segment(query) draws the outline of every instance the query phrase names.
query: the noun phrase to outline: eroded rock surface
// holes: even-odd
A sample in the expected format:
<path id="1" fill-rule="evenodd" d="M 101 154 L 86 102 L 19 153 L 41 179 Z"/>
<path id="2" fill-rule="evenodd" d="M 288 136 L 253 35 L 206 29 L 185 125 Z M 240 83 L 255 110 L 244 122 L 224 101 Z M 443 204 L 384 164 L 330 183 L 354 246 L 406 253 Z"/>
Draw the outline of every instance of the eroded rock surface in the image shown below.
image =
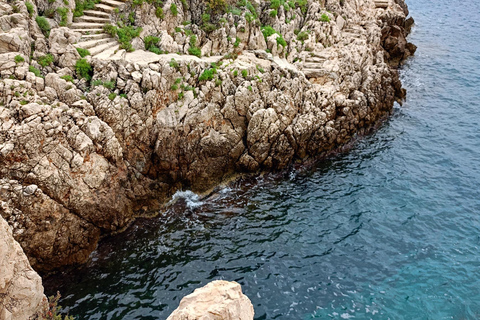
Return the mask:
<path id="1" fill-rule="evenodd" d="M 20 246 L 13 237 L 11 229 L 3 218 L 0 215 L 0 320 L 25 320 L 35 318 L 39 312 L 43 309 L 46 299 L 43 293 L 42 281 L 39 275 L 32 269 L 26 256 Z"/>
<path id="2" fill-rule="evenodd" d="M 13 229 L 13 235 L 24 249 L 33 267 L 41 271 L 50 271 L 60 267 L 85 262 L 101 235 L 122 230 L 132 221 L 137 213 L 156 210 L 178 189 L 203 192 L 237 173 L 283 169 L 294 161 L 324 155 L 364 133 L 390 112 L 395 101 L 401 101 L 405 93 L 401 86 L 396 68 L 415 48 L 405 40 L 407 34 L 406 7 L 402 0 L 386 1 L 386 7 L 376 8 L 374 1 L 308 1 L 303 5 L 287 9 L 281 5 L 274 16 L 269 2 L 257 2 L 238 9 L 240 13 L 225 12 L 208 18 L 218 27 L 210 31 L 204 21 L 205 2 L 187 1 L 188 10 L 178 1 L 178 14 L 174 16 L 169 8 L 177 2 L 168 1 L 163 4 L 163 17 L 148 3 L 134 7 L 128 4 L 116 15 L 128 17 L 144 28 L 140 37 L 131 42 L 138 48 L 144 48 L 144 36 L 157 36 L 160 54 L 139 50 L 132 52 L 121 50 L 98 59 L 87 56 L 84 61 L 92 67 L 83 74 L 75 65 L 80 57 L 73 45 L 81 37 L 78 33 L 65 27 L 56 28 L 58 17 L 49 20 L 53 28 L 47 38 L 35 21 L 35 14 L 60 4 L 43 1 L 35 3 L 33 14 L 28 12 L 24 1 L 16 0 L 0 5 L 0 213 Z M 263 35 L 261 25 L 270 25 L 277 33 Z M 192 46 L 198 47 L 203 56 L 186 55 Z M 256 10 L 257 18 L 249 15 Z"/>
<path id="3" fill-rule="evenodd" d="M 210 282 L 205 286 L 196 290 L 191 294 L 184 297 L 181 301 L 179 306 L 166 320 L 253 320 L 254 314 L 253 305 L 247 296 L 242 293 L 241 287 L 238 283 L 220 280 Z"/>

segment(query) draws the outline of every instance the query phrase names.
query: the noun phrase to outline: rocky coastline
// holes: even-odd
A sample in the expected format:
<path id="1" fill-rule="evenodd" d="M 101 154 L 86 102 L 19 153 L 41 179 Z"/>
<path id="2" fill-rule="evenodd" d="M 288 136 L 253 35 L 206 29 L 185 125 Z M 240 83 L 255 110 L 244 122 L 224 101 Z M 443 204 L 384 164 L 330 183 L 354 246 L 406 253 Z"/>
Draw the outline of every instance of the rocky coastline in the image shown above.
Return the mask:
<path id="1" fill-rule="evenodd" d="M 405 40 L 413 23 L 404 0 L 244 1 L 237 3 L 189 0 L 145 1 L 125 1 L 109 13 L 110 24 L 103 29 L 119 40 L 119 47 L 87 56 L 78 45 L 89 33 L 75 27 L 74 17 L 83 1 L 40 0 L 32 1 L 9 0 L 0 2 L 0 219 L 7 222 L 33 268 L 41 274 L 85 262 L 102 236 L 122 230 L 137 216 L 158 210 L 178 190 L 206 191 L 237 174 L 281 170 L 296 162 L 322 156 L 345 145 L 369 129 L 391 112 L 394 102 L 401 102 L 404 96 L 397 69 L 416 48 Z M 125 41 L 124 32 L 134 34 Z"/>

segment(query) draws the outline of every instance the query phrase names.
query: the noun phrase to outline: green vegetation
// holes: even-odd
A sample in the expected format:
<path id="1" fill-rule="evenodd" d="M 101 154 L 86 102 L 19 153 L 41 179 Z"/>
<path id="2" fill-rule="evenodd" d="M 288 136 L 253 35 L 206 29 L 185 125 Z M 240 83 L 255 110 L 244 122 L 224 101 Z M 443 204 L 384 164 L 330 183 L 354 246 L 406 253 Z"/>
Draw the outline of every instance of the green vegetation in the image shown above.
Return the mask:
<path id="1" fill-rule="evenodd" d="M 101 1 L 99 0 L 75 0 L 75 4 L 74 17 L 79 17 L 83 15 L 85 13 L 82 11 L 86 10 L 89 10 L 94 9 L 95 4 L 99 3 Z"/>
<path id="2" fill-rule="evenodd" d="M 175 84 L 173 84 L 170 89 L 173 91 L 174 91 L 178 90 L 178 86 Z"/>
<path id="3" fill-rule="evenodd" d="M 285 40 L 280 34 L 276 39 L 277 45 L 277 46 L 280 45 L 284 47 L 288 46 L 287 45 L 286 41 Z"/>
<path id="4" fill-rule="evenodd" d="M 173 3 L 172 3 L 170 7 L 170 10 L 173 16 L 177 16 L 178 12 L 177 6 Z"/>
<path id="5" fill-rule="evenodd" d="M 200 58 L 201 56 L 201 50 L 197 47 L 196 46 L 197 37 L 194 35 L 193 34 L 190 38 L 190 47 L 188 50 L 189 54 L 194 55 Z"/>
<path id="6" fill-rule="evenodd" d="M 179 65 L 177 61 L 176 60 L 172 58 L 170 62 L 169 61 L 169 66 L 178 70 L 179 69 Z"/>
<path id="7" fill-rule="evenodd" d="M 233 72 L 233 76 L 236 77 L 238 76 L 238 70 L 234 70 Z"/>
<path id="8" fill-rule="evenodd" d="M 103 25 L 103 30 L 112 37 L 117 36 L 120 44 L 120 49 L 124 49 L 129 52 L 135 51 L 131 43 L 132 39 L 139 36 L 142 30 L 142 27 L 137 27 L 126 25 L 120 20 L 118 23 L 119 26 L 117 27 L 110 24 Z"/>
<path id="9" fill-rule="evenodd" d="M 68 18 L 67 13 L 68 15 L 68 8 L 64 8 L 64 7 L 62 8 L 57 8 L 57 13 L 59 14 L 61 21 L 59 22 L 59 26 L 67 26 Z"/>
<path id="10" fill-rule="evenodd" d="M 320 19 L 321 22 L 330 22 L 330 19 L 328 15 L 324 13 L 324 15 L 323 13 Z"/>
<path id="11" fill-rule="evenodd" d="M 245 78 L 248 76 L 248 71 L 245 69 L 241 71 L 242 77 Z"/>
<path id="12" fill-rule="evenodd" d="M 77 51 L 81 57 L 82 58 L 83 58 L 88 55 L 90 55 L 90 54 L 89 50 L 81 48 L 76 48 Z"/>
<path id="13" fill-rule="evenodd" d="M 27 1 L 28 2 L 25 2 L 26 7 L 30 17 L 32 17 L 34 13 L 34 7 L 32 3 Z"/>
<path id="14" fill-rule="evenodd" d="M 116 85 L 115 81 L 105 81 L 104 83 L 103 81 L 103 86 L 108 89 L 112 90 L 114 89 Z"/>
<path id="15" fill-rule="evenodd" d="M 250 91 L 254 91 L 253 90 L 252 86 L 248 86 L 248 90 Z"/>
<path id="16" fill-rule="evenodd" d="M 199 81 L 208 81 L 212 80 L 214 76 L 217 72 L 216 68 L 210 68 L 212 69 L 207 69 L 203 71 L 203 72 L 200 76 L 198 80 Z"/>
<path id="17" fill-rule="evenodd" d="M 236 37 L 235 44 L 234 42 L 234 46 L 236 49 L 239 45 L 241 41 L 239 37 Z"/>
<path id="18" fill-rule="evenodd" d="M 77 74 L 80 78 L 84 78 L 88 81 L 91 79 L 92 75 L 92 70 L 93 72 L 92 66 L 88 63 L 86 59 L 80 59 L 76 62 L 75 69 L 77 73 Z"/>
<path id="19" fill-rule="evenodd" d="M 271 18 L 272 17 L 276 17 L 278 15 L 278 11 L 276 9 L 272 9 L 274 10 L 271 10 L 269 14 Z"/>
<path id="20" fill-rule="evenodd" d="M 67 315 L 64 317 L 60 314 L 59 313 L 61 309 L 61 306 L 57 304 L 60 298 L 60 293 L 59 295 L 58 291 L 56 296 L 50 296 L 48 299 L 48 307 L 44 312 L 46 313 L 40 315 L 40 319 L 45 320 L 74 320 L 74 316 L 69 316 Z"/>
<path id="21" fill-rule="evenodd" d="M 48 55 L 41 56 L 37 58 L 38 63 L 43 67 L 44 67 L 48 66 L 52 64 L 54 60 L 54 58 L 52 54 L 46 54 Z"/>
<path id="22" fill-rule="evenodd" d="M 92 82 L 92 84 L 95 88 L 95 86 L 103 85 L 103 81 L 99 79 L 95 80 Z"/>
<path id="23" fill-rule="evenodd" d="M 37 16 L 36 19 L 36 21 L 43 34 L 47 37 L 49 37 L 51 27 L 48 21 L 45 17 L 41 16 Z"/>
<path id="24" fill-rule="evenodd" d="M 63 75 L 65 76 L 61 76 L 60 78 L 70 82 L 73 82 L 73 77 L 69 75 Z"/>
<path id="25" fill-rule="evenodd" d="M 155 13 L 157 18 L 164 19 L 164 12 L 162 7 L 157 7 Z"/>
<path id="26" fill-rule="evenodd" d="M 270 26 L 265 26 L 261 28 L 261 30 L 265 38 L 265 40 L 270 36 L 278 32 Z"/>
<path id="27" fill-rule="evenodd" d="M 103 26 L 103 30 L 112 37 L 115 37 L 117 32 L 117 27 L 114 26 L 110 24 L 106 24 Z"/>
<path id="28" fill-rule="evenodd" d="M 307 38 L 308 40 L 309 32 L 307 31 L 301 31 L 303 32 L 299 32 L 297 36 L 297 40 L 301 41 L 303 43 Z"/>
<path id="29" fill-rule="evenodd" d="M 207 8 L 209 8 L 211 12 L 215 13 L 224 12 L 226 9 L 227 5 L 225 1 L 226 0 L 206 0 L 207 6 Z"/>
<path id="30" fill-rule="evenodd" d="M 25 105 L 29 103 L 27 102 L 29 101 L 24 100 L 20 101 L 21 106 L 22 105 Z"/>
<path id="31" fill-rule="evenodd" d="M 26 60 L 20 55 L 16 55 L 14 58 L 15 63 L 19 64 L 20 63 L 24 62 Z"/>
<path id="32" fill-rule="evenodd" d="M 38 69 L 33 66 L 29 66 L 29 72 L 30 72 L 34 73 L 36 77 L 41 77 L 41 73 L 39 69 Z"/>
<path id="33" fill-rule="evenodd" d="M 108 96 L 109 100 L 113 101 L 116 97 L 118 95 L 115 93 L 110 93 Z"/>
<path id="34" fill-rule="evenodd" d="M 158 47 L 158 42 L 161 40 L 157 37 L 151 36 L 146 36 L 144 39 L 145 49 L 152 52 L 158 54 L 160 54 L 165 53 L 159 48 Z"/>
<path id="35" fill-rule="evenodd" d="M 121 98 L 128 99 L 127 95 L 124 93 L 123 93 L 119 95 Z"/>

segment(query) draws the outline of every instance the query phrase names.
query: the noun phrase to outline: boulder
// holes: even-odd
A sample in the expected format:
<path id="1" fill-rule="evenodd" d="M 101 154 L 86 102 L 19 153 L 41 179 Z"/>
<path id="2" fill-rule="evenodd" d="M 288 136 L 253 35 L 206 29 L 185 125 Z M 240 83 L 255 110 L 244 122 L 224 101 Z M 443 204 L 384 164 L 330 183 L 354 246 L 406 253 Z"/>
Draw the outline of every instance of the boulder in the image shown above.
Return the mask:
<path id="1" fill-rule="evenodd" d="M 210 282 L 205 286 L 196 290 L 191 294 L 182 299 L 179 306 L 166 320 L 252 320 L 254 316 L 254 311 L 252 303 L 247 296 L 242 293 L 241 287 L 238 283 L 220 280 Z"/>

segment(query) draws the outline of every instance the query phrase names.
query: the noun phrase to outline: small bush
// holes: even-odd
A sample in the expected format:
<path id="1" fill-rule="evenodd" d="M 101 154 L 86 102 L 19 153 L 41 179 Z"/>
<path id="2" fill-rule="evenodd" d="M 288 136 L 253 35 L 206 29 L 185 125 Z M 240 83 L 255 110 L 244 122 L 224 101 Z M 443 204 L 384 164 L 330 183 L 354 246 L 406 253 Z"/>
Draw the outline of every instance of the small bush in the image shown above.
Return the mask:
<path id="1" fill-rule="evenodd" d="M 272 17 L 276 17 L 278 14 L 277 10 L 273 9 L 274 10 L 271 10 L 269 14 L 271 18 Z"/>
<path id="2" fill-rule="evenodd" d="M 169 63 L 170 67 L 177 69 L 179 69 L 179 65 L 177 61 L 176 60 L 172 58 L 170 62 Z"/>
<path id="3" fill-rule="evenodd" d="M 100 0 L 75 0 L 75 6 L 74 13 L 74 17 L 79 17 L 83 15 L 85 13 L 82 11 L 86 10 L 89 10 L 94 9 L 95 5 L 96 4 L 100 2 Z"/>
<path id="4" fill-rule="evenodd" d="M 128 99 L 127 95 L 124 93 L 123 93 L 119 95 L 121 98 Z"/>
<path id="5" fill-rule="evenodd" d="M 306 31 L 301 31 L 303 32 L 299 32 L 297 36 L 297 40 L 302 41 L 302 44 L 307 38 L 308 40 L 308 32 Z"/>
<path id="6" fill-rule="evenodd" d="M 324 15 L 323 13 L 320 19 L 321 22 L 330 22 L 330 19 L 328 15 L 324 13 Z"/>
<path id="7" fill-rule="evenodd" d="M 78 75 L 82 78 L 84 78 L 88 81 L 91 79 L 92 75 L 92 67 L 88 62 L 86 59 L 80 59 L 76 62 L 75 69 Z"/>
<path id="8" fill-rule="evenodd" d="M 113 101 L 116 97 L 117 96 L 116 93 L 110 93 L 108 96 L 109 100 Z"/>
<path id="9" fill-rule="evenodd" d="M 164 13 L 163 8 L 159 7 L 157 7 L 155 13 L 157 18 L 164 19 Z"/>
<path id="10" fill-rule="evenodd" d="M 215 82 L 215 86 L 218 87 L 222 85 L 222 81 L 220 79 L 216 79 Z"/>
<path id="11" fill-rule="evenodd" d="M 131 26 L 123 26 L 125 27 L 117 28 L 117 32 L 118 40 L 120 44 L 120 49 L 124 49 L 129 52 L 135 51 L 131 43 L 132 39 L 139 36 L 141 31 L 142 31 L 142 28 L 138 27 L 138 28 Z"/>
<path id="12" fill-rule="evenodd" d="M 16 55 L 14 58 L 15 63 L 19 64 L 20 63 L 24 62 L 26 60 L 20 55 Z"/>
<path id="13" fill-rule="evenodd" d="M 63 75 L 65 76 L 61 76 L 60 78 L 70 82 L 73 82 L 73 77 L 69 75 Z"/>
<path id="14" fill-rule="evenodd" d="M 252 86 L 248 86 L 248 90 L 250 91 L 254 91 L 253 90 Z"/>
<path id="15" fill-rule="evenodd" d="M 241 41 L 239 37 L 236 37 L 236 39 L 234 45 L 235 48 L 239 47 L 239 45 Z"/>
<path id="16" fill-rule="evenodd" d="M 206 0 L 208 8 L 214 13 L 222 12 L 226 10 L 227 5 L 225 0 Z"/>
<path id="17" fill-rule="evenodd" d="M 27 1 L 25 4 L 30 17 L 32 17 L 34 13 L 34 7 L 32 3 Z"/>
<path id="18" fill-rule="evenodd" d="M 67 26 L 68 18 L 67 13 L 68 15 L 68 8 L 57 8 L 57 13 L 59 14 L 61 21 L 59 22 L 59 26 Z"/>
<path id="19" fill-rule="evenodd" d="M 175 84 L 173 84 L 170 89 L 173 91 L 174 91 L 178 90 L 178 86 Z"/>
<path id="20" fill-rule="evenodd" d="M 200 58 L 202 56 L 201 51 L 199 48 L 195 47 L 190 47 L 188 50 L 189 54 L 192 55 L 196 56 Z"/>
<path id="21" fill-rule="evenodd" d="M 177 7 L 173 2 L 170 7 L 170 10 L 173 16 L 177 16 L 178 12 L 178 8 Z"/>
<path id="22" fill-rule="evenodd" d="M 202 30 L 206 32 L 206 33 L 210 33 L 217 29 L 217 26 L 216 25 L 209 22 L 207 22 L 202 25 Z"/>
<path id="23" fill-rule="evenodd" d="M 41 77 L 41 73 L 39 69 L 38 69 L 33 66 L 29 66 L 29 72 L 30 72 L 34 73 L 36 77 Z"/>
<path id="24" fill-rule="evenodd" d="M 210 22 L 211 18 L 210 14 L 204 13 L 203 15 L 202 13 L 201 19 L 202 17 L 202 21 L 203 23 Z"/>
<path id="25" fill-rule="evenodd" d="M 238 70 L 234 70 L 233 75 L 235 77 L 239 76 L 238 75 Z"/>
<path id="26" fill-rule="evenodd" d="M 41 16 L 37 16 L 36 19 L 36 21 L 43 34 L 47 37 L 49 37 L 51 27 L 48 21 L 45 17 Z"/>
<path id="27" fill-rule="evenodd" d="M 212 69 L 207 69 L 203 71 L 203 72 L 200 76 L 198 80 L 199 81 L 208 81 L 213 79 L 214 75 L 217 72 L 215 68 L 210 68 Z"/>
<path id="28" fill-rule="evenodd" d="M 160 40 L 160 38 L 153 36 L 147 36 L 144 38 L 144 42 L 145 48 L 146 50 L 150 51 L 151 48 L 156 47 L 158 43 Z"/>
<path id="29" fill-rule="evenodd" d="M 111 36 L 111 37 L 115 37 L 117 33 L 117 27 L 111 24 L 105 24 L 103 27 L 104 32 Z"/>
<path id="30" fill-rule="evenodd" d="M 48 66 L 52 64 L 54 60 L 54 58 L 52 54 L 48 54 L 43 56 L 42 56 L 37 59 L 38 63 L 43 67 L 44 67 Z"/>
<path id="31" fill-rule="evenodd" d="M 241 71 L 242 77 L 245 78 L 248 76 L 248 71 L 245 69 Z"/>
<path id="32" fill-rule="evenodd" d="M 280 0 L 272 0 L 270 6 L 271 10 L 272 9 L 278 10 L 281 4 Z"/>
<path id="33" fill-rule="evenodd" d="M 90 55 L 90 54 L 89 50 L 81 48 L 76 48 L 77 51 L 81 57 L 82 58 L 84 58 L 86 56 Z"/>
<path id="34" fill-rule="evenodd" d="M 269 26 L 265 26 L 261 28 L 261 30 L 266 40 L 269 36 L 270 36 L 276 33 L 277 33 L 275 29 L 272 28 L 274 27 Z"/>
<path id="35" fill-rule="evenodd" d="M 95 80 L 92 82 L 92 84 L 94 87 L 97 86 L 103 85 L 103 81 L 99 79 Z"/>
<path id="36" fill-rule="evenodd" d="M 280 36 L 276 38 L 277 46 L 280 45 L 283 47 L 286 47 L 287 45 L 287 44 L 284 38 L 280 35 Z"/>

